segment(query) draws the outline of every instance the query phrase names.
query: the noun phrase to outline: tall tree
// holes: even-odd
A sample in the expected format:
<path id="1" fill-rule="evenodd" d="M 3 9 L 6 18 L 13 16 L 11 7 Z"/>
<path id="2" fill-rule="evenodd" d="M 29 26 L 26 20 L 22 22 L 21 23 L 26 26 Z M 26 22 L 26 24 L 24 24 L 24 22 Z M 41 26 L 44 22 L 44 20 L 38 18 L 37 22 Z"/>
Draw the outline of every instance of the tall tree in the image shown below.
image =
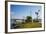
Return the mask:
<path id="1" fill-rule="evenodd" d="M 37 11 L 39 12 L 35 12 L 35 13 L 37 17 L 37 19 L 36 17 L 37 21 L 40 21 L 38 19 L 40 10 Z"/>

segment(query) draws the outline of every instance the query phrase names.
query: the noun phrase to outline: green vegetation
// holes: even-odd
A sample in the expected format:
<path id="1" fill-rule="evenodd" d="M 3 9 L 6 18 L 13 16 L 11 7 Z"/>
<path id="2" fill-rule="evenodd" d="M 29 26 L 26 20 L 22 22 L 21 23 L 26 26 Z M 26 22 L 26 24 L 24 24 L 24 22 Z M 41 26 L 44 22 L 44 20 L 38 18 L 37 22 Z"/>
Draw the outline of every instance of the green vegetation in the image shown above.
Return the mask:
<path id="1" fill-rule="evenodd" d="M 32 17 L 30 16 L 25 17 L 27 18 L 24 23 L 24 19 L 22 22 L 17 22 L 19 23 L 15 22 L 17 23 L 15 28 L 38 28 L 42 27 L 42 23 L 39 23 L 39 20 L 35 20 L 35 18 L 32 23 Z"/>
<path id="2" fill-rule="evenodd" d="M 28 22 L 30 23 L 19 24 L 18 26 L 20 26 L 20 28 L 37 28 L 42 27 L 42 24 L 40 23 L 32 23 Z"/>
<path id="3" fill-rule="evenodd" d="M 28 18 L 24 21 L 26 22 L 29 23 L 27 22 L 32 22 L 32 17 L 30 16 L 25 17 Z"/>

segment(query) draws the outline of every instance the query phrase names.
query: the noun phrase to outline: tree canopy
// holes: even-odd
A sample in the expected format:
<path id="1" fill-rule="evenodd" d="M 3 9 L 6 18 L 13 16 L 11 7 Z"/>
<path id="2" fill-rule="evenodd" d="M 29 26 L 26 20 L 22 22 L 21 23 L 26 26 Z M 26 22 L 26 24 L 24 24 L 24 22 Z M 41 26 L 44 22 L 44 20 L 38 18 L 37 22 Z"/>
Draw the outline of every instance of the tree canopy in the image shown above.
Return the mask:
<path id="1" fill-rule="evenodd" d="M 32 17 L 31 16 L 27 16 L 26 18 L 26 22 L 31 22 L 32 21 Z"/>

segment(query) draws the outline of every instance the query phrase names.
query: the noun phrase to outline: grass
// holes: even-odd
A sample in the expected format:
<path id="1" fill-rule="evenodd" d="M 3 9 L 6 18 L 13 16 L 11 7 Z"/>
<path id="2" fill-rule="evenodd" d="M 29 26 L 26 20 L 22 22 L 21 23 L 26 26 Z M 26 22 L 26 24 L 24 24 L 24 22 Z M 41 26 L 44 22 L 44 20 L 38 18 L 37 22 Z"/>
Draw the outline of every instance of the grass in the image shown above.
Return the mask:
<path id="1" fill-rule="evenodd" d="M 20 25 L 20 28 L 37 28 L 42 27 L 42 24 L 41 23 L 33 22 L 34 23 L 28 22 L 30 23 L 18 24 L 19 27 Z"/>

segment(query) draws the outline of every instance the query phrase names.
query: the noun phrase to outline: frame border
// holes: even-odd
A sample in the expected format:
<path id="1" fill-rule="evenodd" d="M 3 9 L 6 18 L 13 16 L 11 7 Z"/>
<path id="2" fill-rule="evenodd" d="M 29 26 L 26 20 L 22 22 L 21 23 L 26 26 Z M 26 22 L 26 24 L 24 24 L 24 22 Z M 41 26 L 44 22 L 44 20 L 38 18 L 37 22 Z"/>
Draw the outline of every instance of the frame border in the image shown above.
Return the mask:
<path id="1" fill-rule="evenodd" d="M 45 31 L 45 3 L 41 2 L 33 2 L 21 1 L 5 1 L 5 33 L 19 33 L 30 32 L 38 32 Z M 40 4 L 44 4 L 44 30 L 40 30 L 32 31 L 27 31 L 15 32 L 8 32 L 8 25 L 7 27 L 8 21 L 8 2 L 18 2 L 25 3 L 29 3 Z"/>

